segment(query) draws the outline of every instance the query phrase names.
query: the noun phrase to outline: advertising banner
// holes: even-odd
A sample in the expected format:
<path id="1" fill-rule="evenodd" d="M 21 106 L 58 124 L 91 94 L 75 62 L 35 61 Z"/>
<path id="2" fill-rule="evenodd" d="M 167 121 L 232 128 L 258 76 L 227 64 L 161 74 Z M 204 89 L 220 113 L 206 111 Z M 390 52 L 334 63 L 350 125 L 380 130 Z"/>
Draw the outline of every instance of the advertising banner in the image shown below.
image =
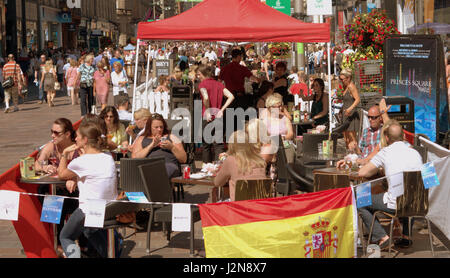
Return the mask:
<path id="1" fill-rule="evenodd" d="M 447 103 L 446 99 L 441 97 L 438 82 L 439 63 L 438 42 L 436 38 L 431 36 L 415 36 L 413 35 L 407 36 L 402 35 L 387 39 L 385 46 L 385 72 L 385 96 L 403 96 L 414 100 L 415 114 L 415 134 L 419 133 L 427 135 L 434 143 L 437 139 L 437 135 L 439 132 L 439 118 L 446 108 Z"/>

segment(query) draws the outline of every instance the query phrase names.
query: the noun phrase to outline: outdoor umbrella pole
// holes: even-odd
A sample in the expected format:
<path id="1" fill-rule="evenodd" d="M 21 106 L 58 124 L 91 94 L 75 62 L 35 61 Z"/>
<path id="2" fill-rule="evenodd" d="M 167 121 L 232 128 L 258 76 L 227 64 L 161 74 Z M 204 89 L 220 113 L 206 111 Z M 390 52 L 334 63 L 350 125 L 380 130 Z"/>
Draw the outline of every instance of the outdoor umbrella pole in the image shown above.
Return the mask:
<path id="1" fill-rule="evenodd" d="M 330 52 L 330 42 L 328 42 L 327 45 L 327 50 L 328 56 L 327 54 L 328 66 L 328 89 L 329 97 L 328 95 L 329 109 L 329 133 L 331 136 L 332 130 L 332 105 L 331 98 L 332 94 L 331 83 L 331 77 Z"/>
<path id="2" fill-rule="evenodd" d="M 137 82 L 138 61 L 140 46 L 140 39 L 138 39 L 137 42 L 137 46 L 135 58 L 136 59 L 135 64 L 134 82 L 133 95 L 132 116 L 132 121 L 134 121 L 134 116 L 136 100 Z"/>
<path id="3" fill-rule="evenodd" d="M 148 90 L 149 77 L 150 65 L 150 56 L 151 44 L 149 44 L 148 49 L 147 65 L 146 76 L 146 87 L 145 91 L 147 94 Z"/>

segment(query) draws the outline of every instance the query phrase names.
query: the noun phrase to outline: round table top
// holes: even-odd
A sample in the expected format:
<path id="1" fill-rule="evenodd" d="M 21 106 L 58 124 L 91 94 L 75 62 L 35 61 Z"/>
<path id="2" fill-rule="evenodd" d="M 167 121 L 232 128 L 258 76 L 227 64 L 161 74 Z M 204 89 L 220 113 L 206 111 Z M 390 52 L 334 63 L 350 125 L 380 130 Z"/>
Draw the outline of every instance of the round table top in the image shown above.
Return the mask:
<path id="1" fill-rule="evenodd" d="M 214 177 L 205 177 L 200 179 L 196 179 L 190 178 L 192 179 L 186 179 L 182 177 L 174 177 L 176 178 L 172 178 L 171 181 L 173 183 L 185 184 L 190 185 L 201 185 L 214 186 Z"/>
<path id="2" fill-rule="evenodd" d="M 358 172 L 359 171 L 352 171 L 340 169 L 338 169 L 335 167 L 331 167 L 329 168 L 325 168 L 313 170 L 313 174 L 320 174 L 339 175 L 346 175 L 350 177 L 351 179 L 355 179 L 359 180 L 364 178 L 359 177 Z"/>
<path id="3" fill-rule="evenodd" d="M 333 153 L 333 155 L 321 155 L 315 154 L 307 153 L 302 156 L 310 160 L 325 161 L 338 161 L 344 159 L 344 158 L 346 154 L 337 153 Z"/>
<path id="4" fill-rule="evenodd" d="M 37 177 L 27 178 L 21 178 L 21 183 L 36 184 L 65 184 L 66 182 L 66 180 L 62 180 L 57 177 L 59 176 L 35 176 Z"/>

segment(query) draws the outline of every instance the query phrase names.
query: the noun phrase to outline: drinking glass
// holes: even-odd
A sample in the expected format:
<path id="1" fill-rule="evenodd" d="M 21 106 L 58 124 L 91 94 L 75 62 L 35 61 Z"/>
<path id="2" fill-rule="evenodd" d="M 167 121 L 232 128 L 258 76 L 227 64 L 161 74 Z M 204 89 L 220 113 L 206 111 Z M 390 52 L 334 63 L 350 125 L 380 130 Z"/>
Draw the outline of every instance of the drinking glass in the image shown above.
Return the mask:
<path id="1" fill-rule="evenodd" d="M 40 171 L 37 171 L 37 175 L 40 176 L 42 176 L 46 174 L 45 168 L 46 168 L 47 165 L 48 167 L 48 161 L 46 160 L 42 160 L 38 162 L 40 163 L 39 164 L 41 169 Z"/>

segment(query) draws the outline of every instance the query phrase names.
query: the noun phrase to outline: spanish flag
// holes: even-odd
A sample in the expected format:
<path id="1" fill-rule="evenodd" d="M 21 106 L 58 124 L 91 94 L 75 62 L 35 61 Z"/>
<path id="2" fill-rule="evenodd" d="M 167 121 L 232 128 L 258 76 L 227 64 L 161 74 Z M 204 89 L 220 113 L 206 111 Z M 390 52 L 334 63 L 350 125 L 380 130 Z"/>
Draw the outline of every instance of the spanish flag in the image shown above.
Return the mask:
<path id="1" fill-rule="evenodd" d="M 206 254 L 207 258 L 347 258 L 356 257 L 357 224 L 356 207 L 352 187 L 277 198 L 198 205 L 200 209 Z"/>

